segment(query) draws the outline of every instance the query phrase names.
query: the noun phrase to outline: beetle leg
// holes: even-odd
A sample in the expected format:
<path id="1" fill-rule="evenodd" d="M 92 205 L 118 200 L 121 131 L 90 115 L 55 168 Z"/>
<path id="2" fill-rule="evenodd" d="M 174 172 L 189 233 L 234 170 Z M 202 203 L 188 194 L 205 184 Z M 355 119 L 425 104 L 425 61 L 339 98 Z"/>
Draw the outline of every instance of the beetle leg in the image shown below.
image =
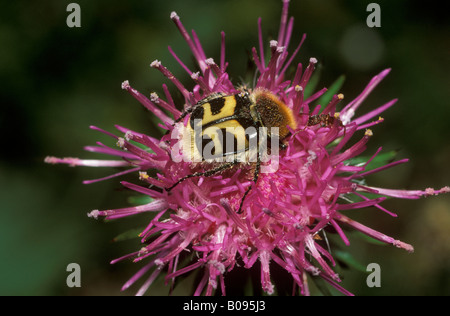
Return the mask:
<path id="1" fill-rule="evenodd" d="M 256 185 L 257 182 L 259 177 L 261 161 L 260 159 L 260 155 L 258 154 L 255 170 L 253 178 L 253 184 L 251 184 L 244 194 L 241 200 L 239 208 L 237 213 L 239 214 L 242 213 L 242 209 L 244 201 L 246 197 L 254 185 Z"/>
<path id="2" fill-rule="evenodd" d="M 228 169 L 232 167 L 237 163 L 235 162 L 229 162 L 224 164 L 210 170 L 203 172 L 198 172 L 191 174 L 188 175 L 180 179 L 174 184 L 170 187 L 164 189 L 168 192 L 169 192 L 175 187 L 182 182 L 190 178 L 204 176 L 208 177 L 213 175 L 224 170 Z"/>

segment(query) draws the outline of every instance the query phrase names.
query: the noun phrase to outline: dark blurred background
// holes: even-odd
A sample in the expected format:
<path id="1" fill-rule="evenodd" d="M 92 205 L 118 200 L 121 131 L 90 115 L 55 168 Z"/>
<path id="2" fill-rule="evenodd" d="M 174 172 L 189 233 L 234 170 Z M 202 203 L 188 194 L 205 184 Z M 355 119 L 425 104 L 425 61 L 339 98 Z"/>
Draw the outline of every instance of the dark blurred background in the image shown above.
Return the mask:
<path id="1" fill-rule="evenodd" d="M 188 77 L 166 50 L 169 44 L 189 66 L 193 65 L 187 46 L 169 17 L 171 11 L 177 11 L 187 29 L 196 29 L 208 56 L 219 60 L 220 31 L 226 31 L 227 60 L 233 81 L 238 84 L 247 70 L 249 50 L 257 44 L 257 18 L 261 16 L 266 40 L 277 37 L 282 0 L 249 0 L 95 1 L 76 1 L 81 7 L 81 28 L 68 28 L 66 7 L 71 1 L 3 1 L 0 10 L 0 128 L 3 139 L 0 164 L 0 295 L 133 295 L 138 287 L 120 293 L 121 286 L 140 266 L 127 261 L 111 266 L 109 261 L 140 248 L 137 240 L 111 242 L 115 236 L 132 228 L 144 226 L 149 219 L 144 216 L 105 223 L 87 218 L 86 213 L 92 210 L 125 207 L 129 196 L 116 179 L 84 186 L 82 180 L 105 176 L 114 170 L 43 164 L 46 155 L 92 158 L 97 156 L 82 150 L 84 145 L 93 145 L 98 139 L 114 147 L 112 139 L 89 129 L 90 124 L 114 132 L 114 123 L 145 133 L 155 133 L 154 118 L 119 86 L 126 78 L 137 89 L 147 95 L 154 91 L 163 96 L 161 84 L 168 81 L 148 65 L 158 58 L 187 86 L 191 85 Z M 363 113 L 394 98 L 399 98 L 398 104 L 383 114 L 385 122 L 375 128 L 367 153 L 372 153 L 381 145 L 386 151 L 398 150 L 398 159 L 411 158 L 409 163 L 368 178 L 374 186 L 412 189 L 439 188 L 450 184 L 450 150 L 449 139 L 450 27 L 448 13 L 438 3 L 413 0 L 377 1 L 381 8 L 381 28 L 368 28 L 366 24 L 368 0 L 292 0 L 289 13 L 296 18 L 290 51 L 296 46 L 303 33 L 307 33 L 307 39 L 296 61 L 306 64 L 310 57 L 316 57 L 320 64 L 319 88 L 331 85 L 338 76 L 345 74 L 346 80 L 341 90 L 347 101 L 357 96 L 372 77 L 389 66 L 393 70 L 364 103 L 359 113 Z M 392 247 L 364 243 L 351 235 L 350 253 L 365 266 L 372 262 L 380 263 L 382 271 L 382 288 L 368 288 L 365 281 L 367 274 L 357 271 L 342 271 L 344 287 L 358 295 L 450 295 L 450 196 L 440 196 L 414 200 L 388 200 L 383 205 L 400 216 L 393 218 L 375 209 L 365 209 L 347 214 L 373 228 L 415 246 L 413 255 Z M 66 266 L 73 262 L 80 264 L 82 288 L 74 289 L 66 287 Z M 161 280 L 149 292 L 152 296 L 168 293 Z M 175 294 L 188 294 L 189 288 L 179 288 Z"/>

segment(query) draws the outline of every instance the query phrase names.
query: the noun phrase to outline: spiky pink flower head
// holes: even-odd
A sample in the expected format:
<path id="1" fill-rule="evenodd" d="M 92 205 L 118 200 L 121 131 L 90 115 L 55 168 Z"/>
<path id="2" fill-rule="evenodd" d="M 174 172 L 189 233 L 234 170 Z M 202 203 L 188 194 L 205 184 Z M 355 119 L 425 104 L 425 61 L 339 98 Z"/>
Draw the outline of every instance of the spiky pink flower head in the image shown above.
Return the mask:
<path id="1" fill-rule="evenodd" d="M 169 46 L 169 51 L 196 84 L 190 91 L 157 59 L 150 66 L 160 71 L 178 90 L 184 98 L 184 110 L 178 110 L 167 86 L 163 84 L 164 98 L 152 93 L 149 99 L 133 88 L 127 80 L 121 86 L 158 118 L 167 133 L 160 139 L 120 126 L 116 127 L 124 136 L 120 137 L 96 127 L 90 127 L 115 138 L 119 149 L 111 148 L 101 143 L 86 147 L 88 151 L 106 154 L 120 158 L 116 160 L 93 160 L 47 157 L 45 162 L 87 166 L 127 167 L 123 171 L 101 179 L 85 181 L 89 183 L 137 172 L 139 184 L 122 181 L 122 185 L 149 198 L 146 204 L 117 209 L 90 212 L 89 217 L 114 219 L 149 212 L 155 214 L 140 235 L 143 247 L 111 262 L 115 263 L 126 258 L 147 263 L 123 286 L 124 290 L 146 274 L 147 279 L 137 293 L 144 294 L 158 275 L 164 272 L 166 283 L 172 283 L 177 277 L 201 269 L 202 276 L 194 291 L 194 295 L 219 293 L 226 294 L 225 278 L 237 265 L 249 269 L 260 264 L 262 290 L 271 295 L 275 290 L 271 277 L 272 265 L 279 265 L 292 276 L 293 293 L 309 294 L 308 275 L 320 277 L 343 293 L 352 294 L 339 285 L 340 278 L 333 268 L 335 264 L 324 230 L 335 232 L 346 246 L 350 244 L 342 226 L 350 227 L 378 240 L 412 252 L 412 246 L 368 227 L 344 215 L 340 211 L 374 207 L 393 216 L 397 216 L 380 204 L 388 197 L 411 199 L 448 192 L 450 188 L 409 191 L 374 187 L 364 181 L 365 176 L 408 162 L 404 159 L 375 167 L 371 163 L 379 158 L 381 147 L 373 153 L 362 156 L 373 133 L 369 128 L 384 121 L 379 115 L 396 103 L 395 99 L 363 115 L 355 116 L 358 108 L 375 87 L 386 77 L 390 69 L 384 70 L 373 78 L 355 99 L 343 105 L 340 113 L 336 111 L 338 104 L 343 102 L 343 94 L 334 95 L 327 105 L 310 108 L 311 104 L 325 93 L 326 88 L 305 97 L 305 91 L 318 60 L 311 58 L 308 65 L 297 64 L 293 77 L 287 79 L 285 74 L 302 46 L 305 36 L 300 39 L 292 54 L 288 53 L 293 27 L 293 18 L 288 19 L 288 0 L 284 0 L 278 38 L 267 43 L 262 38 L 261 18 L 258 22 L 259 47 L 252 49 L 253 60 L 258 70 L 254 86 L 249 91 L 267 91 L 294 112 L 296 129 L 292 128 L 278 157 L 278 167 L 274 172 L 261 173 L 254 185 L 252 164 L 240 164 L 213 175 L 192 177 L 180 183 L 171 190 L 166 190 L 180 179 L 193 173 L 208 170 L 206 166 L 174 158 L 173 154 L 179 140 L 171 136 L 182 113 L 212 94 L 234 95 L 243 92 L 229 78 L 225 53 L 225 34 L 221 32 L 221 49 L 218 61 L 207 57 L 195 32 L 189 34 L 174 11 L 170 16 L 189 47 L 198 65 L 198 71 L 190 70 Z M 242 212 L 237 212 L 246 190 L 252 186 L 243 204 Z M 264 57 L 265 45 L 269 44 L 270 57 Z M 156 170 L 156 177 L 149 177 L 148 170 Z"/>

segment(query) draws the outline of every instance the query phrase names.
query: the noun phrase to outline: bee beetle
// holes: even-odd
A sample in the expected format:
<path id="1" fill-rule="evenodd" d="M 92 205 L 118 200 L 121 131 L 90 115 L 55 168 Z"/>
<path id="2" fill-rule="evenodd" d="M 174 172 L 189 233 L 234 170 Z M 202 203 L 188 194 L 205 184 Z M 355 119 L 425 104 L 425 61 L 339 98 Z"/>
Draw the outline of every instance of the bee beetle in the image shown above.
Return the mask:
<path id="1" fill-rule="evenodd" d="M 254 164 L 253 183 L 245 192 L 241 200 L 238 213 L 241 213 L 244 201 L 253 186 L 257 183 L 261 167 L 261 160 L 262 156 L 261 145 L 277 141 L 281 148 L 286 147 L 282 142 L 290 133 L 289 127 L 294 131 L 297 127 L 297 123 L 291 109 L 270 91 L 263 89 L 258 89 L 251 91 L 243 89 L 240 93 L 229 95 L 218 93 L 213 94 L 200 101 L 192 107 L 184 111 L 174 124 L 182 130 L 182 155 L 189 157 L 191 161 L 204 163 L 204 171 L 190 174 L 180 179 L 165 191 L 170 191 L 180 183 L 190 178 L 202 176 L 211 176 L 239 164 Z M 186 126 L 181 122 L 189 115 Z"/>
<path id="2" fill-rule="evenodd" d="M 294 135 L 295 135 L 300 132 L 305 130 L 308 126 L 309 127 L 321 124 L 319 125 L 322 127 L 330 127 L 334 125 L 335 124 L 340 127 L 343 127 L 344 131 L 344 135 L 345 137 L 346 127 L 339 118 L 339 113 L 335 113 L 334 116 L 333 116 L 329 114 L 324 114 L 310 115 L 308 118 L 308 120 L 305 125 L 303 129 L 297 131 Z M 305 115 L 309 115 L 309 114 L 303 114 Z"/>
<path id="3" fill-rule="evenodd" d="M 313 115 L 308 118 L 307 126 L 311 126 L 319 124 L 321 124 L 322 127 L 327 127 L 333 125 L 336 120 L 336 118 L 335 117 L 328 114 L 320 114 L 316 115 Z"/>

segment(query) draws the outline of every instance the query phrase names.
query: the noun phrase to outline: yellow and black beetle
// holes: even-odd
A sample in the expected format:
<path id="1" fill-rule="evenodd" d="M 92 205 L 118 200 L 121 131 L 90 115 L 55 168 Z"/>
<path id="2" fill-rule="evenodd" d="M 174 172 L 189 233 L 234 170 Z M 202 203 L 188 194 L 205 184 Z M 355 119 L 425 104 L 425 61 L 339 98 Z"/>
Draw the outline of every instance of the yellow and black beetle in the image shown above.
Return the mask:
<path id="1" fill-rule="evenodd" d="M 243 88 L 240 93 L 229 95 L 218 93 L 210 95 L 182 113 L 174 124 L 179 124 L 189 114 L 188 126 L 183 125 L 184 131 L 182 151 L 184 155 L 190 157 L 191 161 L 210 163 L 213 167 L 206 171 L 193 173 L 180 179 L 166 190 L 169 191 L 182 182 L 189 178 L 203 176 L 211 176 L 239 164 L 254 164 L 253 182 L 256 184 L 259 176 L 261 164 L 261 142 L 272 142 L 276 140 L 283 149 L 282 140 L 289 135 L 289 127 L 294 131 L 298 126 L 291 109 L 270 91 L 263 89 L 257 89 L 251 92 Z M 250 186 L 243 195 L 238 212 L 241 212 L 244 201 L 252 186 Z"/>

